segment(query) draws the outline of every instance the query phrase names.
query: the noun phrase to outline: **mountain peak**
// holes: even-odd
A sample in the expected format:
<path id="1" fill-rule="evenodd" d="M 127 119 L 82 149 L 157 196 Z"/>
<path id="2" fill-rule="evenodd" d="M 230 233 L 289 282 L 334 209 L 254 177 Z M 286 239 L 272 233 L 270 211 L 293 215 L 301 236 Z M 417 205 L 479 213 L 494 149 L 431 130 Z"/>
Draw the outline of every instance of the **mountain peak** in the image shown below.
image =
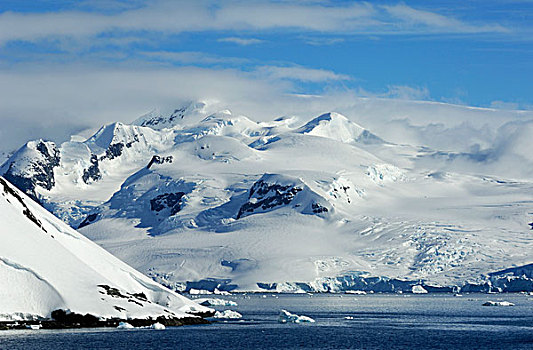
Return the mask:
<path id="1" fill-rule="evenodd" d="M 135 125 L 149 127 L 156 130 L 175 127 L 177 125 L 187 123 L 189 119 L 195 120 L 200 116 L 205 116 L 208 103 L 203 101 L 196 101 L 194 102 L 189 102 L 180 107 L 173 110 L 173 112 L 166 116 L 161 113 L 159 109 L 155 109 L 139 118 L 132 123 Z"/>
<path id="2" fill-rule="evenodd" d="M 365 130 L 364 128 L 353 122 L 341 114 L 333 112 L 329 112 L 321 115 L 313 119 L 295 131 L 299 133 L 328 138 L 347 143 L 357 141 L 360 136 L 362 135 Z"/>

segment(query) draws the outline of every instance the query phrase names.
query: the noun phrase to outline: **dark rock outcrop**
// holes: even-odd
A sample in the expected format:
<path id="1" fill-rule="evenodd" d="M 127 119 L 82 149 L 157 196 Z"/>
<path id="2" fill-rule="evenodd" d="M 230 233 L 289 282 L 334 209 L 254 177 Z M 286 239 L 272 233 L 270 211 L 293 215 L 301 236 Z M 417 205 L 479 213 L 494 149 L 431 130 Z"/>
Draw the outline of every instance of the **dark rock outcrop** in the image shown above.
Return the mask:
<path id="1" fill-rule="evenodd" d="M 247 215 L 249 213 L 253 213 L 255 209 L 261 208 L 263 210 L 271 209 L 277 206 L 286 205 L 291 203 L 297 193 L 303 190 L 301 187 L 288 185 L 282 185 L 275 183 L 269 183 L 259 179 L 251 188 L 248 197 L 249 201 L 241 206 L 237 215 L 237 219 Z M 256 200 L 251 202 L 252 197 Z"/>
<path id="2" fill-rule="evenodd" d="M 173 159 L 173 157 L 171 156 L 161 157 L 163 156 L 154 155 L 147 166 L 147 169 L 151 169 L 150 168 L 153 164 L 157 164 L 172 163 Z"/>
<path id="3" fill-rule="evenodd" d="M 178 192 L 174 193 L 167 193 L 159 195 L 150 200 L 151 211 L 159 212 L 164 209 L 169 208 L 170 210 L 170 216 L 174 215 L 181 210 L 182 202 L 182 197 L 186 194 L 183 192 Z"/>
<path id="4" fill-rule="evenodd" d="M 94 154 L 92 154 L 90 159 L 91 165 L 86 169 L 84 171 L 82 178 L 83 181 L 88 184 L 92 181 L 97 181 L 101 179 L 102 177 L 99 167 L 99 161 L 98 157 Z"/>
<path id="5" fill-rule="evenodd" d="M 99 214 L 97 213 L 94 213 L 90 214 L 79 224 L 77 228 L 79 229 L 81 228 L 89 225 L 98 219 Z"/>

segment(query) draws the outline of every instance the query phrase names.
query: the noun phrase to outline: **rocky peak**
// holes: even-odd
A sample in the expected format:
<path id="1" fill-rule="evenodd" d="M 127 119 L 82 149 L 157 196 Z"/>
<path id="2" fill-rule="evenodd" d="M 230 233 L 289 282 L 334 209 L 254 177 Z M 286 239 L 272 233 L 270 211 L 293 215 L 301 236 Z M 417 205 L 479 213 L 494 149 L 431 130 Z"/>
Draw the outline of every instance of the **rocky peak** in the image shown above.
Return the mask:
<path id="1" fill-rule="evenodd" d="M 0 169 L 0 173 L 10 182 L 34 199 L 37 199 L 36 187 L 38 186 L 50 191 L 55 186 L 54 168 L 60 166 L 60 151 L 53 142 L 42 140 L 30 141 L 9 158 Z"/>

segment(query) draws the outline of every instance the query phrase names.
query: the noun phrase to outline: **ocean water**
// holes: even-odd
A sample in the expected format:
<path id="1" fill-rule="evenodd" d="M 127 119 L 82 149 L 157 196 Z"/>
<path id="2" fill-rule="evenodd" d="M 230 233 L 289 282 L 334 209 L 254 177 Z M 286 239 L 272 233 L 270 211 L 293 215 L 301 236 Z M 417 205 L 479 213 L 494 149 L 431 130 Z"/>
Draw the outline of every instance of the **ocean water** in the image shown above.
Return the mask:
<path id="1" fill-rule="evenodd" d="M 445 295 L 289 295 L 266 294 L 262 295 L 236 295 L 220 297 L 238 302 L 237 307 L 215 307 L 219 310 L 230 309 L 243 313 L 243 320 L 221 321 L 209 325 L 174 327 L 161 331 L 145 329 L 127 330 L 108 329 L 0 331 L 0 349 L 7 349 L 248 349 L 435 349 L 533 349 L 533 297 L 525 295 L 488 295 L 474 294 L 457 297 Z M 302 324 L 279 324 L 276 320 L 281 309 L 315 318 L 316 323 Z M 514 302 L 514 307 L 487 307 L 481 305 L 488 300 Z"/>

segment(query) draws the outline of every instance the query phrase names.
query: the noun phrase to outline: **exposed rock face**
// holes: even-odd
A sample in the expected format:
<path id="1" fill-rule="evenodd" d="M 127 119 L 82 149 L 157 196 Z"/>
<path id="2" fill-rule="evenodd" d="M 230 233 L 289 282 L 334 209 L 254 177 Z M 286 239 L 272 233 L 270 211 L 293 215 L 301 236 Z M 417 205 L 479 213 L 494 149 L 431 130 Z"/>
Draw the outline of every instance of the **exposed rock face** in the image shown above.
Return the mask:
<path id="1" fill-rule="evenodd" d="M 263 180 L 258 180 L 252 187 L 248 196 L 249 201 L 243 205 L 241 207 L 237 215 L 237 219 L 254 212 L 255 209 L 260 208 L 263 210 L 267 210 L 278 206 L 290 204 L 297 193 L 303 190 L 303 188 L 289 185 L 281 185 L 276 183 L 272 184 Z"/>
<path id="2" fill-rule="evenodd" d="M 163 124 L 168 124 L 172 125 L 175 121 L 177 119 L 183 119 L 185 113 L 187 109 L 187 107 L 181 107 L 183 108 L 175 109 L 173 112 L 170 116 L 166 117 L 158 116 L 154 116 L 151 118 L 141 123 L 141 126 L 153 127 L 156 126 Z"/>
<path id="3" fill-rule="evenodd" d="M 55 186 L 54 168 L 59 166 L 60 162 L 60 152 L 54 143 L 40 140 L 38 141 L 30 141 L 20 150 L 8 160 L 9 165 L 3 176 L 10 182 L 34 199 L 37 199 L 36 186 L 39 186 L 47 190 L 51 190 Z"/>
<path id="4" fill-rule="evenodd" d="M 125 143 L 121 142 L 111 143 L 106 150 L 105 154 L 99 157 L 95 154 L 92 154 L 90 160 L 91 165 L 83 171 L 82 180 L 87 184 L 93 182 L 98 181 L 102 179 L 102 175 L 101 171 L 99 167 L 99 162 L 106 160 L 112 160 L 119 157 L 123 154 L 125 148 L 131 148 L 134 143 L 139 142 L 138 135 L 134 135 L 132 140 Z"/>
<path id="5" fill-rule="evenodd" d="M 113 143 L 115 144 L 110 144 L 107 150 L 106 149 L 106 153 L 105 157 L 109 159 L 113 159 L 122 155 L 124 144 L 122 143 Z M 104 159 L 103 156 L 102 159 Z"/>
<path id="6" fill-rule="evenodd" d="M 260 179 L 255 182 L 249 191 L 247 201 L 241 205 L 236 216 L 237 219 L 254 214 L 278 209 L 284 207 L 299 208 L 296 210 L 302 214 L 309 215 L 327 216 L 332 212 L 333 208 L 327 200 L 309 187 L 302 179 L 297 178 L 280 174 L 264 174 Z"/>
<path id="7" fill-rule="evenodd" d="M 174 215 L 181 210 L 182 201 L 181 200 L 185 193 L 183 192 L 179 192 L 175 193 L 166 193 L 158 196 L 150 200 L 151 211 L 161 212 L 164 209 L 170 208 L 170 216 Z"/>
<path id="8" fill-rule="evenodd" d="M 150 168 L 153 164 L 157 164 L 172 163 L 173 159 L 173 157 L 171 156 L 161 157 L 163 156 L 154 155 L 147 166 L 147 169 L 151 169 Z"/>
<path id="9" fill-rule="evenodd" d="M 312 209 L 313 213 L 317 214 L 321 213 L 325 213 L 329 211 L 329 209 L 317 203 L 313 203 L 312 205 Z"/>
<path id="10" fill-rule="evenodd" d="M 92 213 L 94 214 L 90 214 L 79 224 L 78 229 L 83 227 L 87 226 L 92 223 L 98 219 L 98 214 L 96 213 Z"/>
<path id="11" fill-rule="evenodd" d="M 23 209 L 23 215 L 25 216 L 36 225 L 45 232 L 46 232 L 40 220 L 36 218 L 36 216 L 32 213 L 23 200 L 18 194 L 17 192 L 12 189 L 4 179 L 0 177 L 0 184 L 3 188 L 3 192 L 4 194 L 8 194 L 14 197 L 21 205 Z"/>
<path id="12" fill-rule="evenodd" d="M 102 177 L 99 167 L 99 162 L 98 157 L 94 154 L 92 154 L 90 159 L 91 165 L 86 169 L 84 171 L 82 178 L 83 181 L 88 184 L 92 181 L 97 181 L 101 179 Z"/>

